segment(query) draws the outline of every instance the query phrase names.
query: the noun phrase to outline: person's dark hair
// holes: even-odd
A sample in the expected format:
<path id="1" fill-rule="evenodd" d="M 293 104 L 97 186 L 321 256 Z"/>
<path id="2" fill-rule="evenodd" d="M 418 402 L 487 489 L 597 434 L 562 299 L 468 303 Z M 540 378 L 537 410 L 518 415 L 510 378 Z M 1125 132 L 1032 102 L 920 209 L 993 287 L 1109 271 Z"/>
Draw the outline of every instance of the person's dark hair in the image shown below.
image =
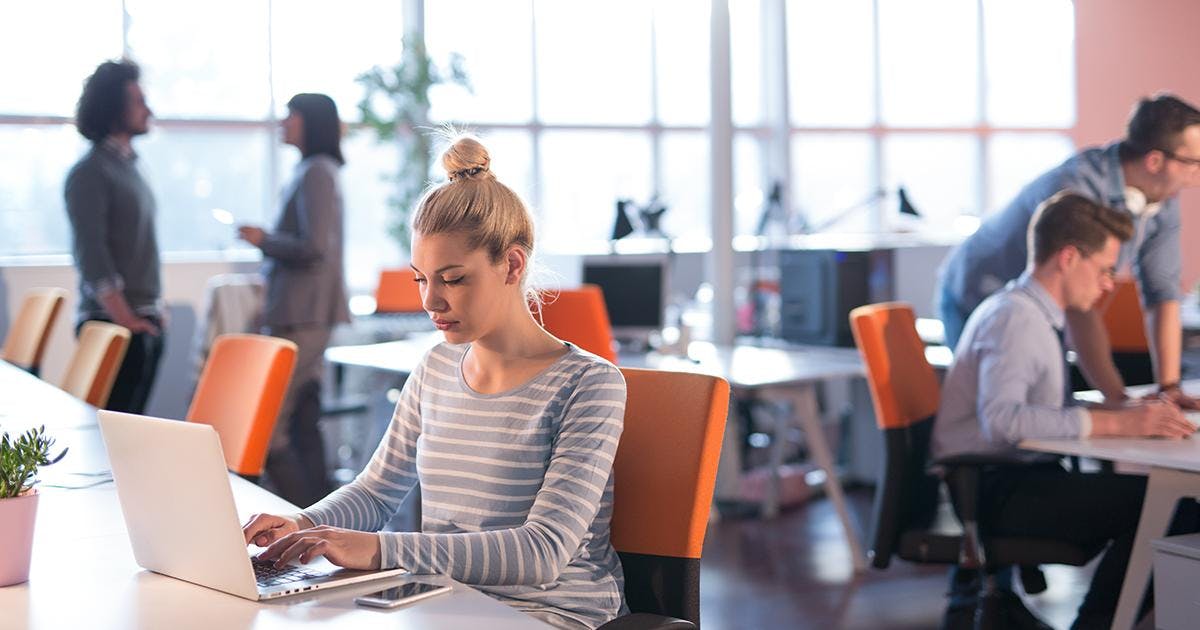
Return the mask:
<path id="1" fill-rule="evenodd" d="M 1035 264 L 1042 264 L 1066 247 L 1075 246 L 1085 257 L 1102 251 L 1110 235 L 1122 242 L 1128 241 L 1133 235 L 1134 229 L 1132 220 L 1128 214 L 1098 203 L 1080 194 L 1069 191 L 1060 191 L 1042 203 L 1035 212 L 1028 231 L 1029 249 Z"/>
<path id="2" fill-rule="evenodd" d="M 94 143 L 101 141 L 111 133 L 119 130 L 123 124 L 128 98 L 126 85 L 131 81 L 135 82 L 140 79 L 140 67 L 131 60 L 104 61 L 85 81 L 83 91 L 77 103 L 75 123 L 80 134 Z"/>
<path id="3" fill-rule="evenodd" d="M 1140 100 L 1133 110 L 1127 124 L 1126 136 L 1119 146 L 1121 159 L 1126 161 L 1139 158 L 1154 150 L 1173 151 L 1180 145 L 1180 134 L 1188 127 L 1200 124 L 1200 110 L 1173 95 L 1164 93 Z"/>
<path id="4" fill-rule="evenodd" d="M 302 156 L 306 158 L 315 155 L 329 155 L 341 165 L 346 164 L 340 148 L 341 124 L 335 103 L 328 95 L 313 93 L 295 94 L 286 106 L 300 115 L 303 121 L 303 145 Z"/>

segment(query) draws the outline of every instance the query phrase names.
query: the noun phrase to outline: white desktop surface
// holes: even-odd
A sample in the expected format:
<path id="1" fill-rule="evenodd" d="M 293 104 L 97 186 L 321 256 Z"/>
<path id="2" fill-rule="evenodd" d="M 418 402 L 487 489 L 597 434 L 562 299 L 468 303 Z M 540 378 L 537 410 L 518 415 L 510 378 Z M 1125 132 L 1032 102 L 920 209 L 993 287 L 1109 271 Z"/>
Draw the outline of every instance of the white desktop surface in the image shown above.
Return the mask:
<path id="1" fill-rule="evenodd" d="M 827 379 L 863 376 L 864 368 L 856 349 L 816 346 L 779 348 L 744 345 L 720 346 L 705 342 L 691 342 L 687 356 L 654 352 L 620 354 L 618 366 L 704 373 L 722 377 L 729 381 L 732 387 L 747 389 L 790 385 L 821 381 Z M 410 374 L 428 350 L 444 340 L 440 332 L 416 335 L 402 340 L 369 344 L 329 347 L 323 356 L 331 363 L 369 368 L 400 374 Z"/>
<path id="2" fill-rule="evenodd" d="M 48 487 L 57 483 L 86 483 L 90 478 L 79 473 L 101 473 L 108 467 L 96 425 L 54 429 L 56 418 L 37 409 L 70 410 L 68 424 L 76 425 L 79 418 L 94 417 L 94 410 L 48 384 L 16 374 L 17 368 L 0 361 L 0 390 L 9 401 L 19 398 L 11 393 L 11 384 L 22 384 L 21 408 L 10 408 L 1 426 L 7 430 L 44 422 L 59 444 L 72 448 L 62 462 L 46 468 L 40 493 L 29 581 L 0 589 L 0 629 L 62 630 L 70 628 L 111 629 L 263 629 L 317 626 L 335 628 L 407 630 L 481 628 L 504 630 L 543 628 L 547 626 L 473 589 L 441 577 L 421 577 L 454 585 L 454 591 L 398 609 L 368 609 L 355 604 L 352 597 L 379 589 L 400 579 L 334 589 L 266 602 L 254 602 L 143 570 L 135 562 L 112 482 L 79 489 Z M 241 519 L 255 512 L 294 512 L 296 507 L 235 475 L 229 476 Z"/>
<path id="3" fill-rule="evenodd" d="M 413 371 L 429 350 L 444 340 L 442 332 L 417 334 L 401 340 L 358 345 L 333 346 L 326 349 L 324 356 L 328 362 L 335 364 L 360 367 L 407 375 Z"/>
<path id="4" fill-rule="evenodd" d="M 1146 466 L 1156 466 L 1200 473 L 1200 435 L 1178 440 L 1146 438 L 1041 439 L 1035 440 L 1023 440 L 1020 444 L 1021 448 L 1060 454 L 1078 456 Z"/>
<path id="5" fill-rule="evenodd" d="M 621 356 L 622 366 L 712 374 L 727 379 L 735 389 L 750 389 L 768 387 L 783 387 L 832 379 L 864 376 L 864 367 L 856 349 L 815 346 L 781 348 L 761 347 L 746 345 L 720 346 L 707 342 L 691 342 L 686 356 L 652 352 L 644 354 Z"/>

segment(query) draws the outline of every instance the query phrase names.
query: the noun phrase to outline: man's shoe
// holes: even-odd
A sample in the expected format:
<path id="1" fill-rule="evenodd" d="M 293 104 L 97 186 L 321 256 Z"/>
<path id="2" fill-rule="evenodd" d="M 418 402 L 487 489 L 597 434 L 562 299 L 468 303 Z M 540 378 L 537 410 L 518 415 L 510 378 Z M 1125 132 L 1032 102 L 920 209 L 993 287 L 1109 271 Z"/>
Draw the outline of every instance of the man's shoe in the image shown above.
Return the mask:
<path id="1" fill-rule="evenodd" d="M 1010 591 L 1001 591 L 1002 603 L 1002 608 L 1005 624 L 998 627 L 1022 630 L 1053 630 L 1053 627 L 1043 621 L 1027 608 L 1019 595 Z"/>
<path id="2" fill-rule="evenodd" d="M 940 630 L 973 630 L 980 626 L 987 628 L 1001 628 L 1005 630 L 1053 630 L 1053 627 L 1045 623 L 1026 607 L 1020 596 L 1010 591 L 999 591 L 994 596 L 997 600 L 993 619 L 981 619 L 978 627 L 976 623 L 977 600 L 960 598 L 948 605 L 942 619 Z"/>

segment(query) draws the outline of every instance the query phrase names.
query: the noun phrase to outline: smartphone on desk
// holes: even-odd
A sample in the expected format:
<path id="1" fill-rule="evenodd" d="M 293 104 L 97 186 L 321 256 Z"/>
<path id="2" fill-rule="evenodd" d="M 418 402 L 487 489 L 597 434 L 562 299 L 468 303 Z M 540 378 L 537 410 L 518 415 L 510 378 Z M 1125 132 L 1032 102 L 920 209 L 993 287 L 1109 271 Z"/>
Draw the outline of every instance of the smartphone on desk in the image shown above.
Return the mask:
<path id="1" fill-rule="evenodd" d="M 354 601 L 361 605 L 385 608 L 394 608 L 440 594 L 451 592 L 452 586 L 442 585 L 416 581 L 412 581 L 382 590 L 356 597 Z"/>

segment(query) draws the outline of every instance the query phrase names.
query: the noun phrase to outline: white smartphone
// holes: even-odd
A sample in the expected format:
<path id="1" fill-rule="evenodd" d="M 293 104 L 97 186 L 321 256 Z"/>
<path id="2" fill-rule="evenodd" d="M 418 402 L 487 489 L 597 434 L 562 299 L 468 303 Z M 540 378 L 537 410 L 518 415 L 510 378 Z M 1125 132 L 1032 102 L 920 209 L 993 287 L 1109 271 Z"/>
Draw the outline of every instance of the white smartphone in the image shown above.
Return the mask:
<path id="1" fill-rule="evenodd" d="M 413 581 L 382 590 L 356 597 L 354 601 L 361 605 L 385 608 L 392 608 L 404 605 L 442 593 L 447 593 L 452 590 L 452 586 Z"/>

